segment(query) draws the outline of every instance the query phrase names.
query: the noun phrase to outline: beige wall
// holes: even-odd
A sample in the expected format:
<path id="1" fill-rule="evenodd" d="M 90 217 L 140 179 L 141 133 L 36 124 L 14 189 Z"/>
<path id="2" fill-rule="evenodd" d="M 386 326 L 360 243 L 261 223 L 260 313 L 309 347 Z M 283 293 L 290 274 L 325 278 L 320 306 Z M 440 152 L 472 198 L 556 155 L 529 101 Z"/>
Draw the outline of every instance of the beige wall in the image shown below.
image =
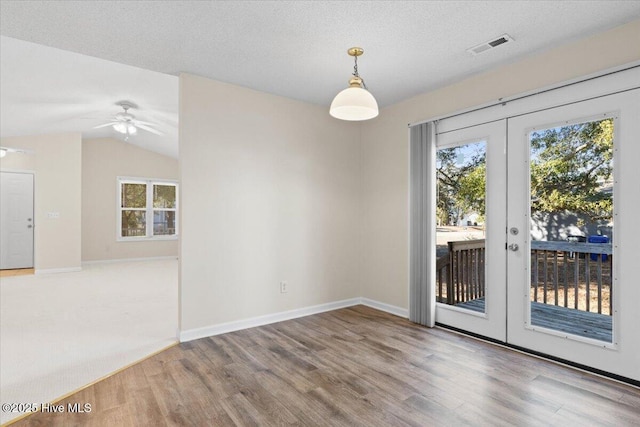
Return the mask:
<path id="1" fill-rule="evenodd" d="M 81 162 L 82 153 L 81 135 L 77 133 L 2 138 L 0 145 L 15 148 L 30 150 L 30 154 L 9 154 L 0 160 L 0 170 L 31 170 L 35 172 L 35 206 L 34 256 L 36 272 L 50 270 L 79 269 L 81 265 Z M 59 218 L 51 219 L 47 217 L 47 212 L 59 212 Z"/>
<path id="2" fill-rule="evenodd" d="M 609 31 L 529 57 L 521 61 L 506 65 L 433 92 L 420 95 L 382 110 L 378 118 L 366 123 L 362 128 L 362 173 L 363 191 L 362 246 L 363 256 L 361 268 L 362 296 L 403 308 L 408 306 L 408 123 L 420 121 L 542 87 L 634 61 L 640 60 L 640 20 Z"/>
<path id="3" fill-rule="evenodd" d="M 359 125 L 332 120 L 325 106 L 316 106 L 190 75 L 180 76 L 180 120 L 182 205 L 181 270 L 181 327 L 182 331 L 360 296 L 359 268 L 361 200 L 359 160 Z M 279 281 L 288 281 L 289 293 L 280 294 Z"/>
<path id="4" fill-rule="evenodd" d="M 185 74 L 180 77 L 180 128 L 181 152 L 182 216 L 181 268 L 181 331 L 185 331 L 348 298 L 362 296 L 402 308 L 408 308 L 408 123 L 492 101 L 620 65 L 640 59 L 640 46 L 635 42 L 640 31 L 640 20 L 630 24 L 515 62 L 433 92 L 423 94 L 382 110 L 379 118 L 360 124 L 341 122 L 329 118 L 325 106 L 315 106 Z M 289 294 L 280 294 L 278 288 L 281 280 L 289 282 Z"/>
<path id="5" fill-rule="evenodd" d="M 87 261 L 170 256 L 178 256 L 178 240 L 160 241 L 116 242 L 117 176 L 171 179 L 177 180 L 179 177 L 177 160 L 110 138 L 83 140 L 82 156 L 82 260 Z"/>

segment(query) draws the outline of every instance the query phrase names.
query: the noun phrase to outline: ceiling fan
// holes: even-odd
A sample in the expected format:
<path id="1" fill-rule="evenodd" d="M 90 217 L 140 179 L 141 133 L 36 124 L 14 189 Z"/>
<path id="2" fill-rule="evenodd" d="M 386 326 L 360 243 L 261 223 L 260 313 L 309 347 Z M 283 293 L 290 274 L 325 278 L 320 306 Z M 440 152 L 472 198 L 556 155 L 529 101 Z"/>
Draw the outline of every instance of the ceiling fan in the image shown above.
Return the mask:
<path id="1" fill-rule="evenodd" d="M 96 129 L 111 126 L 116 131 L 125 135 L 125 141 L 128 141 L 129 136 L 136 135 L 138 128 L 157 135 L 163 135 L 163 133 L 153 128 L 153 124 L 148 122 L 137 120 L 134 115 L 128 112 L 129 109 L 135 108 L 133 104 L 126 102 L 121 102 L 116 104 L 125 110 L 116 114 L 111 121 L 94 127 Z"/>

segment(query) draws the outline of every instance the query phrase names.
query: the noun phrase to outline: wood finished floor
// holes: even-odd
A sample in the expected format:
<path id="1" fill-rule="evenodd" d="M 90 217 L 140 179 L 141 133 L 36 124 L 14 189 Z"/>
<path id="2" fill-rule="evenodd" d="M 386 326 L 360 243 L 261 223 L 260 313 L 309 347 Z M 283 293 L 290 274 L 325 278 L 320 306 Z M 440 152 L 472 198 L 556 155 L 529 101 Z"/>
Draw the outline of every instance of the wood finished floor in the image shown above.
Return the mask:
<path id="1" fill-rule="evenodd" d="M 62 400 L 60 404 L 91 403 L 92 411 L 88 414 L 63 414 L 36 413 L 17 422 L 13 426 L 225 426 L 229 425 L 380 426 L 501 426 L 524 425 L 629 426 L 640 425 L 640 390 L 441 329 L 427 329 L 400 318 L 363 306 L 349 308 L 180 344 Z"/>
<path id="2" fill-rule="evenodd" d="M 28 275 L 33 275 L 35 271 L 34 268 L 26 268 L 24 269 L 12 269 L 0 270 L 0 277 L 10 277 Z"/>

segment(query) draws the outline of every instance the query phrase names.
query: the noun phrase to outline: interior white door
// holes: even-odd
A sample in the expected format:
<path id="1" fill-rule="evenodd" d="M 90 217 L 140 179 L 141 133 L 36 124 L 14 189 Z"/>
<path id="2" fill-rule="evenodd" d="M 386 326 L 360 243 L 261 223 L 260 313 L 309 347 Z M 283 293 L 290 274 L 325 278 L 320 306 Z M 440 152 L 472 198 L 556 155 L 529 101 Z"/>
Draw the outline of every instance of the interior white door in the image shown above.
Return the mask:
<path id="1" fill-rule="evenodd" d="M 506 341 L 506 265 L 505 244 L 506 206 L 506 119 L 437 135 L 436 150 L 436 179 L 438 190 L 433 201 L 437 205 L 436 252 L 436 322 L 497 340 Z M 464 192 L 463 188 L 473 190 Z"/>
<path id="2" fill-rule="evenodd" d="M 0 172 L 0 269 L 33 268 L 34 218 L 34 201 L 33 197 L 34 185 L 33 174 L 25 173 Z"/>
<path id="3" fill-rule="evenodd" d="M 628 91 L 520 116 L 508 120 L 508 227 L 518 231 L 508 235 L 507 268 L 508 298 L 507 341 L 512 344 L 635 380 L 640 380 L 640 335 L 637 328 L 640 323 L 640 288 L 638 284 L 640 252 L 640 116 L 640 89 Z M 530 172 L 538 166 L 543 146 L 548 148 L 543 156 L 560 155 L 565 158 L 545 158 L 554 161 L 576 160 L 556 149 L 547 137 L 574 129 L 606 129 L 613 128 L 612 162 L 613 175 L 608 179 L 599 178 L 597 189 L 588 194 L 594 202 L 607 191 L 613 191 L 613 209 L 602 215 L 600 223 L 608 232 L 588 230 L 589 221 L 566 214 L 540 214 L 538 192 L 541 184 L 538 176 Z M 588 199 L 579 197 L 584 190 L 579 184 L 567 189 L 553 167 L 545 176 L 545 187 L 557 190 L 555 194 L 547 197 Z M 585 159 L 582 166 L 571 168 L 561 173 L 585 175 L 605 165 Z M 595 135 L 594 142 L 573 141 L 574 153 L 569 156 L 585 156 L 599 137 Z M 578 296 L 585 302 L 591 300 L 591 307 L 577 305 Z M 599 321 L 604 321 L 603 333 L 594 332 Z M 604 304 L 610 304 L 610 312 L 604 309 Z M 610 283 L 605 281 L 610 273 Z"/>

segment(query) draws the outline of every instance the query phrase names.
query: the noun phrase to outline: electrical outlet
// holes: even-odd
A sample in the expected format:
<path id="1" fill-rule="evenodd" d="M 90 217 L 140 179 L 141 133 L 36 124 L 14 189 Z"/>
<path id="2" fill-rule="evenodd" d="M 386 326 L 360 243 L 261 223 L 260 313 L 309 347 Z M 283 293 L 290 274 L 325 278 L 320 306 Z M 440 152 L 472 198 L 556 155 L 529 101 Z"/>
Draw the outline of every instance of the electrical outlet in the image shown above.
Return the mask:
<path id="1" fill-rule="evenodd" d="M 280 292 L 283 293 L 287 293 L 288 291 L 288 286 L 287 282 L 283 282 L 285 281 L 281 282 L 280 283 Z"/>

